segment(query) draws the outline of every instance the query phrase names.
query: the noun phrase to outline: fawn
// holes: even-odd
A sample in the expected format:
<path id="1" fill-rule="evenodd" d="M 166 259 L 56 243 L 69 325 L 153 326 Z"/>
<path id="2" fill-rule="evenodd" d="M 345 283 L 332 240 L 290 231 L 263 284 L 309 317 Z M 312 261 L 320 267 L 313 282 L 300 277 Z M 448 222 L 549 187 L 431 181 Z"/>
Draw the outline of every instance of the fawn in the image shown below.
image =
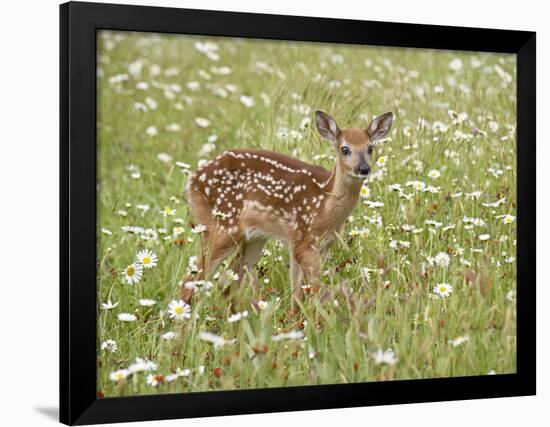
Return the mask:
<path id="1" fill-rule="evenodd" d="M 235 149 L 226 151 L 194 172 L 187 180 L 187 198 L 195 219 L 207 228 L 203 236 L 198 273 L 182 280 L 181 297 L 189 304 L 193 293 L 193 286 L 185 286 L 191 281 L 207 279 L 225 258 L 237 251 L 232 267 L 241 279 L 259 259 L 267 239 L 272 237 L 287 242 L 290 254 L 291 305 L 294 313 L 303 295 L 302 285 L 306 283 L 316 293 L 320 287 L 321 256 L 336 239 L 336 233 L 341 234 L 346 219 L 357 204 L 364 179 L 369 175 L 373 162 L 373 143 L 388 135 L 394 116 L 390 111 L 375 118 L 367 128 L 352 128 L 340 130 L 334 119 L 324 112 L 316 111 L 316 126 L 321 136 L 331 142 L 337 151 L 337 159 L 332 173 L 317 165 L 312 165 L 276 152 L 251 149 Z"/>

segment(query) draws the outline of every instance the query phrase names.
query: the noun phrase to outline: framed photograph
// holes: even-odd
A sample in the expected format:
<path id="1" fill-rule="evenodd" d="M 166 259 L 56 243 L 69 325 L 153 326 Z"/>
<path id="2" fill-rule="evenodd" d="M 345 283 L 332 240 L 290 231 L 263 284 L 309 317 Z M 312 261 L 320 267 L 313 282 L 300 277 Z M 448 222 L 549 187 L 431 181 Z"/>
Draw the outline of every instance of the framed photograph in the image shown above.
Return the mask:
<path id="1" fill-rule="evenodd" d="M 84 424 L 527 395 L 535 394 L 535 33 L 529 32 L 72 2 L 60 6 L 61 300 L 60 414 L 63 424 Z"/>

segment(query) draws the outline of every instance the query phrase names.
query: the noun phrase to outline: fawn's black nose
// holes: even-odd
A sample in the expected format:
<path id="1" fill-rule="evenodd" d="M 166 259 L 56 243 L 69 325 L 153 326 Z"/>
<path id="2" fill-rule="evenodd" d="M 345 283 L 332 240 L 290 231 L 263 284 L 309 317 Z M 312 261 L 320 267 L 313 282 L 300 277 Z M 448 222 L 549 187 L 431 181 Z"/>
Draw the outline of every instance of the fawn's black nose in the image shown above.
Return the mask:
<path id="1" fill-rule="evenodd" d="M 367 175 L 369 174 L 371 169 L 370 168 L 368 165 L 360 165 L 358 169 L 358 173 L 361 175 Z"/>

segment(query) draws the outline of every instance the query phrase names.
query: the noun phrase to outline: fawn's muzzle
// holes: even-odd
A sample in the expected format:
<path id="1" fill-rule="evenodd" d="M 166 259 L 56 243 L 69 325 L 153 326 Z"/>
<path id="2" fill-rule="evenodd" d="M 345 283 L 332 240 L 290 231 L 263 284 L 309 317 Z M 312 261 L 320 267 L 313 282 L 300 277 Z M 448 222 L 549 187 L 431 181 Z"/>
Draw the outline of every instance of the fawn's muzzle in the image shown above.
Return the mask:
<path id="1" fill-rule="evenodd" d="M 366 165 L 360 165 L 357 170 L 357 174 L 359 175 L 363 175 L 365 176 L 369 174 L 371 170 L 370 166 L 365 164 Z"/>

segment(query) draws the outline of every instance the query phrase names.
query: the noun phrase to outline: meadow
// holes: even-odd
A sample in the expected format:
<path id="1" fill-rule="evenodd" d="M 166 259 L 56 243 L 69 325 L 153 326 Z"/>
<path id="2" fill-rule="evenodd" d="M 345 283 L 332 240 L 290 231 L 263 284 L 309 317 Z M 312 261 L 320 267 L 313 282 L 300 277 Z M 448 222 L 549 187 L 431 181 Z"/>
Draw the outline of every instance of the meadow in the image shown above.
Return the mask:
<path id="1" fill-rule="evenodd" d="M 516 368 L 516 97 L 515 56 L 509 55 L 146 34 L 99 32 L 98 37 L 98 131 L 97 388 L 99 397 L 254 388 L 513 373 Z M 392 110 L 395 119 L 389 137 L 375 147 L 375 169 L 362 188 L 360 202 L 347 222 L 344 233 L 322 265 L 322 281 L 332 292 L 325 302 L 306 293 L 300 315 L 290 316 L 289 260 L 286 246 L 274 240 L 267 244 L 256 267 L 256 278 L 244 278 L 239 296 L 243 311 L 232 313 L 223 290 L 238 278 L 229 269 L 229 260 L 200 288 L 189 307 L 180 301 L 179 282 L 195 267 L 203 228 L 191 217 L 184 193 L 186 179 L 197 166 L 232 147 L 271 149 L 332 170 L 336 152 L 315 130 L 314 112 L 319 108 L 333 116 L 341 127 L 365 127 L 374 116 Z"/>

